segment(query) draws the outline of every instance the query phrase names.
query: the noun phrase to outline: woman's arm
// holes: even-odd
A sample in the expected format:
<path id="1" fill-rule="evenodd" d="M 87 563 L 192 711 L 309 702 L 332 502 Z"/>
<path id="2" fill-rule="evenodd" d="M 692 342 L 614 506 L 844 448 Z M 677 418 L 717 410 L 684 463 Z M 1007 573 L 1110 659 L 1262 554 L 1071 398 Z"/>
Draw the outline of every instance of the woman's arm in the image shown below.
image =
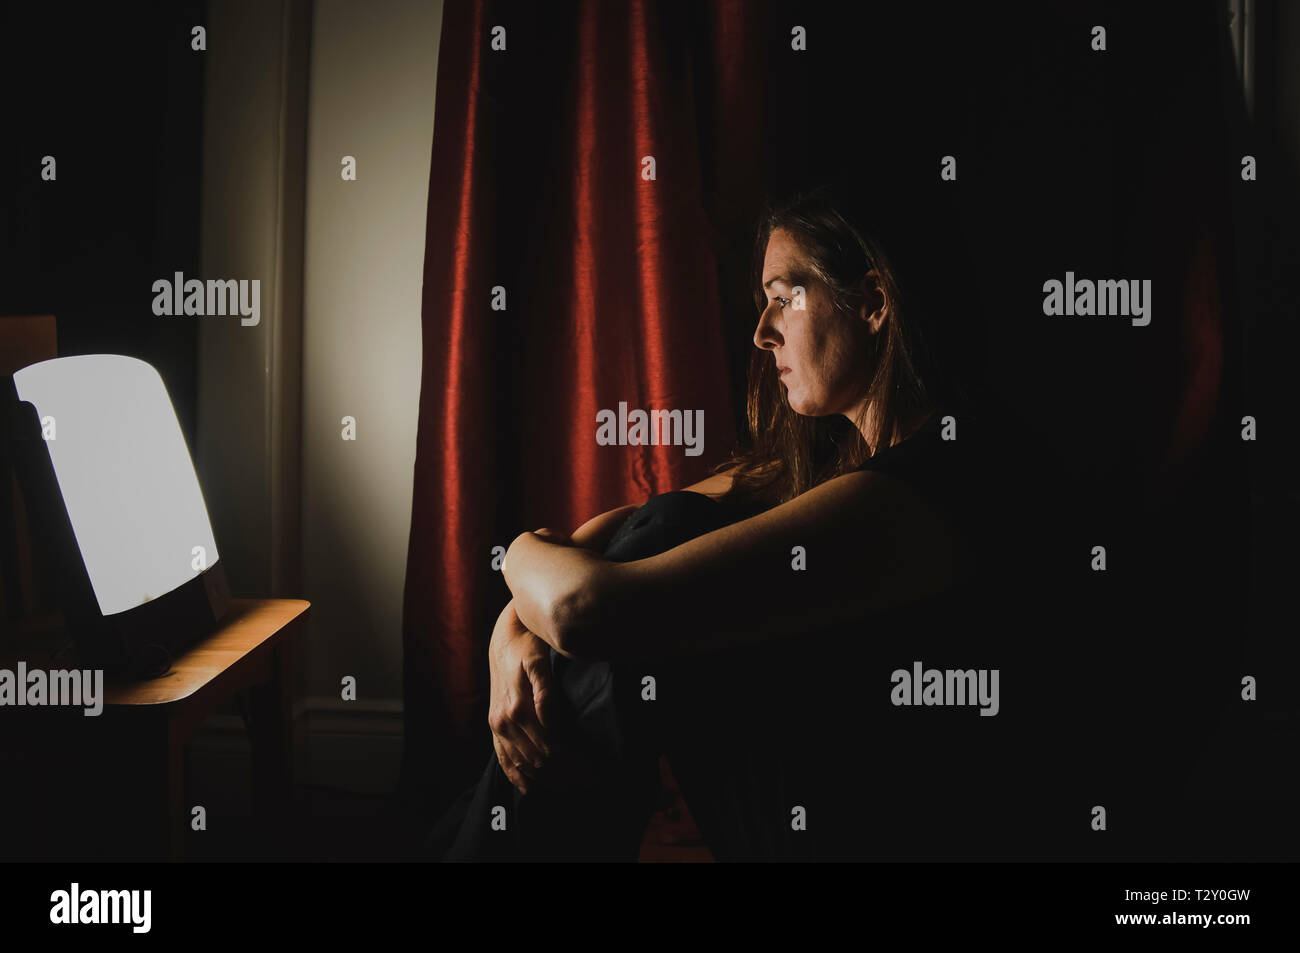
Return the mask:
<path id="1" fill-rule="evenodd" d="M 553 695 L 548 645 L 526 629 L 519 621 L 512 598 L 502 610 L 489 642 L 489 720 L 496 756 L 509 782 L 526 794 L 531 783 L 539 777 L 555 778 L 554 763 L 551 757 L 549 719 L 546 712 Z M 585 522 L 569 536 L 548 530 L 536 531 L 561 541 L 601 553 L 618 528 L 638 506 L 630 505 L 605 512 Z"/>
<path id="2" fill-rule="evenodd" d="M 562 532 L 546 528 L 534 531 L 531 536 L 552 538 L 560 544 L 570 544 L 598 553 L 603 553 L 612 537 L 631 514 L 643 504 L 629 504 L 605 512 L 586 521 L 567 538 Z M 730 485 L 730 470 L 687 487 L 683 489 L 715 497 L 725 492 Z M 513 605 L 513 597 L 506 607 Z"/>
<path id="3" fill-rule="evenodd" d="M 581 525 L 568 540 L 586 550 L 602 553 L 620 526 L 641 504 L 629 504 L 600 514 Z M 735 466 L 682 488 L 683 491 L 695 492 L 716 499 L 725 494 L 730 487 Z M 535 538 L 543 536 L 561 538 L 556 541 L 563 543 L 563 533 L 550 529 L 540 529 L 528 535 Z M 528 574 L 530 590 L 547 583 L 547 578 L 535 578 Z M 515 573 L 516 585 L 524 586 L 524 574 Z M 515 605 L 512 586 L 512 598 L 508 605 Z M 556 648 L 562 654 L 568 654 L 564 649 Z"/>
<path id="4" fill-rule="evenodd" d="M 517 616 L 513 597 L 500 614 L 489 644 L 490 691 L 489 704 L 489 723 L 498 760 L 509 781 L 526 794 L 530 782 L 540 777 L 555 783 L 557 764 L 551 757 L 549 722 L 545 712 L 553 694 L 547 644 L 525 628 Z M 574 546 L 601 554 L 616 531 L 640 505 L 630 504 L 603 513 L 585 522 L 568 537 L 562 533 L 543 529 L 529 535 L 550 537 L 562 546 Z M 706 495 L 725 492 L 731 482 L 728 474 L 719 474 L 686 488 Z M 580 770 L 570 762 L 571 770 Z M 559 760 L 564 761 L 563 748 Z"/>
<path id="5" fill-rule="evenodd" d="M 517 537 L 507 552 L 503 572 L 524 625 L 563 654 L 581 657 L 618 659 L 685 654 L 811 628 L 857 621 L 873 610 L 943 591 L 953 583 L 953 544 L 942 519 L 903 482 L 880 472 L 864 471 L 842 475 L 754 517 L 705 534 L 658 555 L 629 563 L 612 563 L 591 552 L 549 543 L 529 532 Z M 796 568 L 797 546 L 802 548 L 805 569 Z"/>

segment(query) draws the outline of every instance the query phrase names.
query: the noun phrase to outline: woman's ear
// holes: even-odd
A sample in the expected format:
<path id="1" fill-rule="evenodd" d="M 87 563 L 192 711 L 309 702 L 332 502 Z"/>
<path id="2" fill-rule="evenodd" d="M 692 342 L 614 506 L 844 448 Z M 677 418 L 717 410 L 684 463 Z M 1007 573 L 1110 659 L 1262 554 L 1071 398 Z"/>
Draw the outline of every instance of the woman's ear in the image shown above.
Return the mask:
<path id="1" fill-rule="evenodd" d="M 863 302 L 859 310 L 859 316 L 870 325 L 873 334 L 879 332 L 889 312 L 889 304 L 888 297 L 880 280 L 879 272 L 871 268 L 863 278 L 860 284 L 860 289 L 863 295 Z"/>

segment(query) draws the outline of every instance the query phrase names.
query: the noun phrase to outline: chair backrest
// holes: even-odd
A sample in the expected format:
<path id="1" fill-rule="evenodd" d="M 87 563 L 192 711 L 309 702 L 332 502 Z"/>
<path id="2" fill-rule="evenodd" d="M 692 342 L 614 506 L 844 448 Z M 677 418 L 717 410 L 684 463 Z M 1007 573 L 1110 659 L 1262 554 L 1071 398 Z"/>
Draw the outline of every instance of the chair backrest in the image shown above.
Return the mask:
<path id="1" fill-rule="evenodd" d="M 62 617 L 55 607 L 50 586 L 42 581 L 39 568 L 34 562 L 25 504 L 11 456 L 8 408 L 4 408 L 0 422 L 0 618 L 4 624 L 0 630 L 53 628 L 61 623 Z M 0 380 L 10 381 L 15 372 L 31 364 L 57 357 L 56 318 L 52 315 L 20 316 L 0 316 Z"/>

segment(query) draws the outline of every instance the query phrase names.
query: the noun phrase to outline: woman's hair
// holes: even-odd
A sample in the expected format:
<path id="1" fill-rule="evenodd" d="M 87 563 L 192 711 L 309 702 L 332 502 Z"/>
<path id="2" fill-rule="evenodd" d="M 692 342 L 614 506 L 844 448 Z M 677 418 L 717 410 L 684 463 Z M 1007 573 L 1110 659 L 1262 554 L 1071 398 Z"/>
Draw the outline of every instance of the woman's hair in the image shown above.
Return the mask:
<path id="1" fill-rule="evenodd" d="M 861 280 L 873 268 L 888 311 L 881 333 L 873 336 L 875 350 L 861 355 L 861 385 L 872 410 L 872 430 L 865 441 L 860 428 L 866 420 L 850 421 L 840 414 L 817 418 L 797 415 L 789 405 L 771 355 L 761 348 L 751 352 L 746 409 L 751 446 L 715 468 L 715 472 L 736 467 L 726 498 L 780 504 L 829 479 L 853 470 L 874 453 L 909 435 L 903 428 L 917 424 L 932 410 L 966 403 L 961 387 L 944 385 L 933 359 L 931 325 L 912 288 L 904 286 L 897 262 L 889 257 L 873 233 L 869 232 L 845 195 L 825 185 L 767 206 L 760 217 L 753 251 L 752 285 L 759 314 L 768 306 L 761 278 L 768 240 L 777 228 L 789 232 L 799 247 L 808 272 L 828 287 L 835 310 L 853 315 L 863 299 Z"/>

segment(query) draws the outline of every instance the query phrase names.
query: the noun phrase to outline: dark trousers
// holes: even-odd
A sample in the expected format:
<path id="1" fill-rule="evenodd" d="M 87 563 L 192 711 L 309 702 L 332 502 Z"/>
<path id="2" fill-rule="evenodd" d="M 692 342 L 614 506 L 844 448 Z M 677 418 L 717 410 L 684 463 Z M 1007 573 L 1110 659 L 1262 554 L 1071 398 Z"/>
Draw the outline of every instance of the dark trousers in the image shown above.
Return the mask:
<path id="1" fill-rule="evenodd" d="M 810 632 L 671 662 L 612 664 L 551 656 L 564 722 L 561 730 L 599 765 L 599 782 L 579 791 L 549 791 L 536 784 L 525 797 L 509 783 L 493 754 L 479 781 L 448 810 L 425 843 L 426 856 L 449 861 L 634 861 L 659 793 L 658 758 L 664 754 L 709 848 L 719 861 L 999 859 L 1017 854 L 1016 843 L 1039 844 L 1047 832 L 1026 813 L 1042 788 L 1035 775 L 1016 781 L 1016 762 L 1041 763 L 1043 749 L 1012 741 L 1012 718 L 982 719 L 976 712 L 895 707 L 890 700 L 890 673 L 902 660 L 958 658 L 967 635 L 951 625 L 920 630 L 910 609 L 831 632 Z M 622 562 L 647 557 L 756 512 L 718 504 L 698 494 L 679 491 L 658 496 L 631 515 L 606 548 L 606 558 Z"/>

